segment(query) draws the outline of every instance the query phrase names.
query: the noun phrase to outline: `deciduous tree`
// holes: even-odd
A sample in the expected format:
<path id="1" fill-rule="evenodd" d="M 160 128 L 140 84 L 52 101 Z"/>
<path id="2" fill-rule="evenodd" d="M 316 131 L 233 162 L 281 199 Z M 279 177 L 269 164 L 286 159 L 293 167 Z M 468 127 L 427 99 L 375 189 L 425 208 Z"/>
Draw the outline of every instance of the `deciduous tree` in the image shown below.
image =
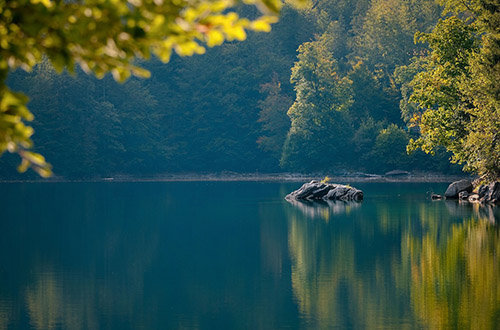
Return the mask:
<path id="1" fill-rule="evenodd" d="M 500 89 L 498 82 L 500 75 L 500 5 L 498 1 L 484 0 L 473 0 L 465 2 L 446 1 L 447 10 L 454 10 L 456 15 L 440 21 L 431 34 L 420 34 L 420 39 L 429 43 L 430 52 L 423 60 L 422 72 L 416 75 L 412 82 L 413 93 L 409 100 L 416 103 L 420 110 L 414 117 L 413 121 L 420 129 L 420 137 L 409 145 L 410 151 L 419 148 L 431 154 L 438 146 L 443 146 L 453 153 L 452 161 L 463 164 L 465 169 L 482 175 L 490 179 L 498 179 L 500 175 Z"/>

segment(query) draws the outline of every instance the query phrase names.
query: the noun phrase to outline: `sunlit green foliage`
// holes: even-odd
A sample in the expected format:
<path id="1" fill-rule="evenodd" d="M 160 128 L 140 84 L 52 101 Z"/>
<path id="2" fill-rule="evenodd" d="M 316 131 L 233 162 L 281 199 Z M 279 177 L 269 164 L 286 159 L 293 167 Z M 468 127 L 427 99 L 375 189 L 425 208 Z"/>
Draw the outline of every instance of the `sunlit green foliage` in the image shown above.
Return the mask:
<path id="1" fill-rule="evenodd" d="M 417 30 L 426 30 L 434 24 L 439 14 L 439 7 L 431 0 L 412 0 L 408 1 L 394 0 L 380 0 L 372 2 L 365 16 L 355 27 L 356 34 L 353 39 L 353 54 L 369 64 L 373 71 L 386 79 L 392 80 L 393 71 L 397 66 L 407 64 L 412 55 L 423 47 L 414 44 L 413 37 Z"/>
<path id="2" fill-rule="evenodd" d="M 417 112 L 410 121 L 420 126 L 422 137 L 411 145 L 410 148 L 420 147 L 427 152 L 432 152 L 432 147 L 442 145 L 456 154 L 462 151 L 462 143 L 470 117 L 467 113 L 468 103 L 464 101 L 459 85 L 468 73 L 468 60 L 474 50 L 475 45 L 472 28 L 466 25 L 459 19 L 454 16 L 438 23 L 433 33 L 420 35 L 424 40 L 429 42 L 431 48 L 435 49 L 422 65 L 422 72 L 418 73 L 412 81 L 413 93 L 410 100 L 418 104 L 421 109 L 428 109 L 421 115 Z"/>
<path id="3" fill-rule="evenodd" d="M 324 68 L 327 61 L 335 62 L 335 66 L 330 68 L 328 79 L 345 82 L 342 92 L 336 95 L 337 100 L 348 100 L 340 106 L 325 93 L 318 91 L 304 92 L 318 80 L 312 75 L 303 74 L 300 81 L 295 81 L 296 101 L 289 112 L 293 124 L 283 151 L 282 166 L 292 169 L 307 170 L 301 163 L 315 164 L 320 169 L 334 168 L 344 161 L 343 167 L 381 172 L 393 169 L 418 167 L 417 157 L 422 161 L 422 153 L 415 158 L 405 155 L 403 146 L 408 142 L 410 135 L 399 127 L 403 124 L 400 110 L 401 86 L 407 99 L 411 90 L 408 81 L 412 79 L 415 69 L 411 73 L 400 69 L 394 74 L 398 67 L 410 64 L 411 57 L 423 51 L 424 45 L 414 45 L 414 34 L 419 30 L 428 31 L 439 16 L 439 6 L 432 1 L 424 0 L 405 1 L 395 0 L 379 0 L 371 2 L 358 1 L 347 8 L 342 0 L 331 3 L 319 1 L 310 9 L 305 11 L 307 16 L 316 20 L 316 25 L 320 32 L 315 41 L 303 44 L 300 51 L 304 52 L 305 47 L 323 45 L 324 50 L 309 58 L 300 53 L 294 68 Z M 327 131 L 314 133 L 310 126 L 319 120 L 336 122 L 338 126 L 330 125 Z M 342 109 L 342 117 L 336 112 L 322 113 L 330 105 Z M 308 102 L 316 107 L 308 106 L 304 100 L 313 100 Z M 406 112 L 415 112 L 409 107 Z M 292 79 L 297 71 L 292 71 Z M 318 156 L 310 157 L 317 152 Z"/>
<path id="4" fill-rule="evenodd" d="M 147 77 L 150 73 L 134 64 L 136 58 L 148 59 L 154 54 L 164 62 L 168 61 L 173 50 L 181 56 L 205 53 L 204 45 L 210 47 L 220 45 L 226 40 L 245 40 L 248 30 L 269 31 L 282 5 L 280 0 L 247 0 L 243 3 L 257 6 L 263 14 L 252 20 L 241 17 L 232 9 L 237 3 L 232 0 L 207 1 L 137 0 L 118 0 L 114 1 L 98 0 L 76 1 L 26 0 L 2 1 L 0 6 L 0 154 L 6 151 L 19 153 L 23 160 L 19 169 L 24 172 L 30 165 L 43 176 L 50 176 L 50 167 L 40 155 L 27 151 L 32 145 L 30 138 L 34 130 L 22 122 L 32 120 L 33 116 L 26 107 L 27 98 L 18 93 L 11 92 L 5 84 L 9 70 L 20 68 L 29 71 L 46 56 L 59 73 L 64 69 L 74 72 L 76 63 L 86 72 L 101 78 L 110 71 L 116 80 L 123 81 L 132 75 Z"/>
<path id="5" fill-rule="evenodd" d="M 306 170 L 326 168 L 332 163 L 332 157 L 338 164 L 343 162 L 342 151 L 348 147 L 337 142 L 345 141 L 350 127 L 348 114 L 349 108 L 352 102 L 351 87 L 352 82 L 347 78 L 343 78 L 338 75 L 338 64 L 329 50 L 332 44 L 333 40 L 329 34 L 325 33 L 315 41 L 304 43 L 299 48 L 298 60 L 292 70 L 291 81 L 295 84 L 296 100 L 288 112 L 291 119 L 291 127 L 284 146 L 281 162 L 283 166 Z"/>
<path id="6" fill-rule="evenodd" d="M 465 169 L 493 179 L 500 177 L 500 144 L 497 139 L 500 132 L 500 102 L 498 81 L 500 57 L 500 23 L 499 4 L 494 1 L 470 1 L 465 9 L 461 4 L 451 1 L 446 4 L 447 9 L 461 13 L 464 18 L 453 16 L 439 22 L 432 33 L 419 35 L 420 40 L 428 42 L 431 52 L 422 59 L 422 72 L 417 74 L 411 83 L 413 91 L 410 101 L 415 102 L 420 109 L 411 120 L 413 125 L 420 127 L 420 137 L 409 145 L 410 151 L 419 148 L 431 154 L 438 146 L 443 146 L 453 153 L 452 161 L 465 164 Z"/>

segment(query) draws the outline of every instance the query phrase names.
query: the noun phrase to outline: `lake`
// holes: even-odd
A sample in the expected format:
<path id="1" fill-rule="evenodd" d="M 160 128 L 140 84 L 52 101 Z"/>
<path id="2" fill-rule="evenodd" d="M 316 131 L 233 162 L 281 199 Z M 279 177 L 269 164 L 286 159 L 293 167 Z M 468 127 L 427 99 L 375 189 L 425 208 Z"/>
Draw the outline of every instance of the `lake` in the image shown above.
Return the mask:
<path id="1" fill-rule="evenodd" d="M 365 192 L 363 203 L 287 203 L 283 196 L 302 185 L 298 183 L 225 182 L 102 182 L 97 183 L 1 183 L 0 189 L 0 329 L 440 329 L 498 329 L 500 324 L 500 233 L 496 223 L 500 218 L 499 209 L 448 201 L 430 201 L 430 192 L 444 193 L 446 183 L 350 183 Z"/>

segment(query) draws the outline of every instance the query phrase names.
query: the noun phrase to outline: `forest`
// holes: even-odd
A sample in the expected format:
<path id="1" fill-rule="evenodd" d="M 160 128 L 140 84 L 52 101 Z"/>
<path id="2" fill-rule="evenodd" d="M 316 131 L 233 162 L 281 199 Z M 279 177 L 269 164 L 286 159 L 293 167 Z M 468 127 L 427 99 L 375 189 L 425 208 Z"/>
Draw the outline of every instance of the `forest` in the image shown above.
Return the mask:
<path id="1" fill-rule="evenodd" d="M 123 83 L 116 83 L 109 74 L 98 80 L 77 68 L 75 73 L 58 74 L 46 58 L 29 73 L 19 69 L 9 75 L 7 83 L 12 90 L 26 93 L 30 100 L 28 105 L 34 116 L 34 150 L 43 155 L 51 165 L 55 176 L 66 178 L 96 178 L 120 175 L 153 176 L 169 173 L 246 172 L 288 172 L 341 174 L 351 172 L 383 173 L 396 169 L 421 172 L 460 173 L 462 166 L 476 173 L 496 176 L 500 167 L 500 147 L 496 145 L 500 122 L 496 78 L 498 73 L 499 33 L 498 5 L 491 1 L 470 1 L 475 7 L 464 7 L 452 0 L 439 4 L 432 0 L 318 0 L 300 9 L 287 4 L 281 9 L 280 18 L 269 33 L 249 32 L 245 41 L 231 41 L 207 50 L 205 54 L 188 57 L 173 56 L 167 64 L 156 58 L 135 63 L 151 72 L 150 79 L 132 77 Z M 0 159 L 0 178 L 37 178 L 36 172 L 18 173 L 19 156 L 5 153 Z M 256 9 L 243 7 L 238 9 L 251 16 Z"/>

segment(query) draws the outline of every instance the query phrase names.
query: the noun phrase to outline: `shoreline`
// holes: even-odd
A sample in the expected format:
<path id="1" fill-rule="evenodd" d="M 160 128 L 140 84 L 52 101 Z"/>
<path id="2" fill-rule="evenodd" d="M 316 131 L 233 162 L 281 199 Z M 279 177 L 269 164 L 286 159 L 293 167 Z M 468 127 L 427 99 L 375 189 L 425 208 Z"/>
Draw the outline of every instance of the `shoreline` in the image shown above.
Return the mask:
<path id="1" fill-rule="evenodd" d="M 321 180 L 326 176 L 323 174 L 306 174 L 284 173 L 270 173 L 266 174 L 246 173 L 222 173 L 202 174 L 192 173 L 190 174 L 171 174 L 147 177 L 117 175 L 112 177 L 77 179 L 72 179 L 56 177 L 46 179 L 16 180 L 10 180 L 0 179 L 0 183 L 56 183 L 85 182 L 187 182 L 284 182 L 307 182 L 313 180 Z M 465 178 L 472 180 L 471 176 L 465 175 L 449 175 L 430 173 L 416 173 L 416 174 L 392 176 L 365 174 L 367 175 L 346 175 L 328 176 L 331 182 L 345 182 L 349 183 L 354 182 L 399 182 L 416 183 L 420 182 L 449 183 Z"/>

